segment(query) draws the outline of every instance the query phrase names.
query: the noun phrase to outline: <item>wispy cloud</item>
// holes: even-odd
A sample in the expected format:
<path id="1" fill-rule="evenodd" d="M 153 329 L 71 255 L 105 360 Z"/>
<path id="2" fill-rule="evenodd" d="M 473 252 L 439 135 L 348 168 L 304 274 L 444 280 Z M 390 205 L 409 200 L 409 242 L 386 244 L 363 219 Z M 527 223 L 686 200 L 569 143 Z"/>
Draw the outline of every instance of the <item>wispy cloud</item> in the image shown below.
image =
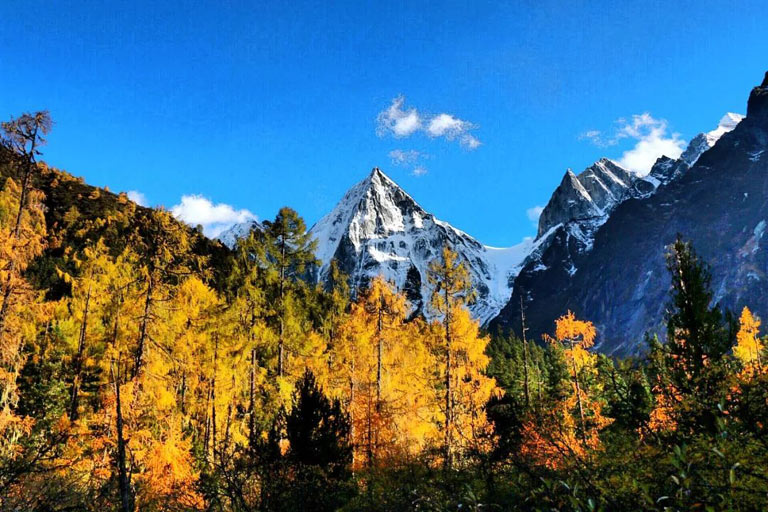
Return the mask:
<path id="1" fill-rule="evenodd" d="M 180 203 L 171 208 L 171 213 L 178 219 L 192 226 L 201 225 L 206 236 L 214 238 L 235 224 L 258 219 L 253 213 L 245 209 L 237 210 L 228 204 L 222 203 L 215 204 L 204 196 L 196 195 L 183 195 Z"/>
<path id="2" fill-rule="evenodd" d="M 596 146 L 601 147 L 607 147 L 611 144 L 603 138 L 603 133 L 599 130 L 589 130 L 579 135 L 579 140 L 587 140 Z M 614 141 L 613 144 L 617 144 L 617 141 Z"/>
<path id="3" fill-rule="evenodd" d="M 538 205 L 526 209 L 526 215 L 535 227 L 539 226 L 538 225 L 539 218 L 545 207 Z"/>
<path id="4" fill-rule="evenodd" d="M 416 150 L 409 150 L 395 149 L 390 151 L 388 155 L 394 165 L 403 166 L 414 164 L 417 161 L 430 157 L 426 154 Z"/>
<path id="5" fill-rule="evenodd" d="M 481 141 L 470 132 L 478 128 L 475 124 L 447 113 L 439 113 L 435 115 L 427 115 L 420 113 L 415 107 L 405 108 L 405 96 L 399 96 L 393 99 L 389 107 L 378 114 L 376 132 L 379 137 L 390 135 L 396 138 L 404 138 L 421 131 L 432 138 L 443 138 L 450 141 L 456 140 L 466 149 L 473 150 L 481 146 Z"/>
<path id="6" fill-rule="evenodd" d="M 403 167 L 412 167 L 411 175 L 418 177 L 426 175 L 428 171 L 424 165 L 419 164 L 420 161 L 430 158 L 430 155 L 416 150 L 410 150 L 394 149 L 388 153 L 393 165 Z"/>
<path id="7" fill-rule="evenodd" d="M 579 138 L 583 140 L 587 140 L 599 147 L 608 147 L 617 145 L 621 140 L 628 139 L 636 141 L 634 147 L 623 152 L 617 163 L 629 170 L 641 175 L 647 174 L 657 159 L 663 155 L 672 158 L 678 158 L 685 147 L 685 141 L 681 138 L 679 133 L 669 131 L 668 121 L 655 118 L 649 113 L 645 113 L 633 115 L 630 119 L 621 118 L 616 121 L 614 129 L 610 133 L 606 134 L 598 130 L 590 130 L 581 134 Z"/>
<path id="8" fill-rule="evenodd" d="M 474 136 L 470 134 L 465 134 L 460 137 L 460 142 L 466 149 L 473 150 L 477 148 L 482 144 L 481 141 Z"/>
<path id="9" fill-rule="evenodd" d="M 145 207 L 149 205 L 148 199 L 147 199 L 146 195 L 138 191 L 134 190 L 129 190 L 126 194 L 129 199 L 139 205 Z"/>
<path id="10" fill-rule="evenodd" d="M 377 119 L 377 134 L 381 137 L 391 133 L 395 137 L 400 138 L 409 136 L 422 128 L 422 123 L 421 116 L 415 108 L 405 109 L 404 104 L 405 100 L 404 96 L 400 96 L 392 100 L 390 107 L 378 114 Z"/>

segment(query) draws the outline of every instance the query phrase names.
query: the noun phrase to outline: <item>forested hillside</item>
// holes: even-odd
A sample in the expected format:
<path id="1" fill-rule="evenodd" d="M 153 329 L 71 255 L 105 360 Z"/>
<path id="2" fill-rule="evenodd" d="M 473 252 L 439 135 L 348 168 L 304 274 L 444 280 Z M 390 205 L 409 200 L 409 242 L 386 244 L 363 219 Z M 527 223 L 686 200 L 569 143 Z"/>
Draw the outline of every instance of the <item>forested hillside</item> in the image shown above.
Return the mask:
<path id="1" fill-rule="evenodd" d="M 594 324 L 563 310 L 544 339 L 493 335 L 482 331 L 467 309 L 475 294 L 466 264 L 448 247 L 428 267 L 433 320 L 410 316 L 406 297 L 381 277 L 351 295 L 347 279 L 332 262 L 323 286 L 305 280 L 318 264 L 314 244 L 300 215 L 287 207 L 229 249 L 176 221 L 167 211 L 138 207 L 123 195 L 90 186 L 39 161 L 52 122 L 45 111 L 21 116 L 2 124 L 0 228 L 0 510 L 216 510 L 761 510 L 768 499 L 768 374 L 760 321 L 745 307 L 738 318 L 714 305 L 708 267 L 682 237 L 665 249 L 672 288 L 666 302 L 667 343 L 648 337 L 643 359 L 614 359 L 589 350 L 598 340 Z"/>

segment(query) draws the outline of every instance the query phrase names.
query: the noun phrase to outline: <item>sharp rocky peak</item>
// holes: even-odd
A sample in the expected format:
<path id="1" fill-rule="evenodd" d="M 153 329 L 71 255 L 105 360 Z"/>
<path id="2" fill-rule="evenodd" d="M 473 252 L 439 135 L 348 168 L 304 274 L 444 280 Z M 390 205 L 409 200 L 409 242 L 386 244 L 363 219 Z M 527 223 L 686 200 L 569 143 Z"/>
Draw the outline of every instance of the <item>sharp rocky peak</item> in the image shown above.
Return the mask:
<path id="1" fill-rule="evenodd" d="M 367 177 L 350 189 L 334 210 L 341 208 L 345 210 L 354 209 L 362 209 L 372 212 L 384 213 L 399 209 L 424 211 L 421 206 L 394 181 L 377 167 L 374 167 Z"/>
<path id="2" fill-rule="evenodd" d="M 631 173 L 609 159 L 603 158 L 593 164 L 578 175 L 568 169 L 563 179 L 540 216 L 538 230 L 538 237 L 542 236 L 559 224 L 567 224 L 574 221 L 589 221 L 606 216 L 613 207 L 625 198 L 633 179 Z"/>
<path id="3" fill-rule="evenodd" d="M 352 289 L 364 288 L 373 277 L 381 275 L 405 293 L 413 307 L 413 311 L 430 316 L 429 300 L 432 289 L 428 276 L 430 262 L 440 258 L 443 247 L 450 247 L 466 265 L 478 296 L 470 308 L 477 319 L 484 322 L 497 314 L 511 295 L 510 281 L 532 248 L 530 241 L 512 248 L 500 249 L 487 247 L 465 233 L 438 219 L 424 209 L 398 185 L 378 168 L 374 168 L 367 176 L 348 191 L 331 212 L 313 226 L 309 233 L 317 242 L 316 254 L 322 263 L 315 276 L 319 282 L 327 278 L 331 260 L 335 260 L 342 271 L 349 276 Z"/>

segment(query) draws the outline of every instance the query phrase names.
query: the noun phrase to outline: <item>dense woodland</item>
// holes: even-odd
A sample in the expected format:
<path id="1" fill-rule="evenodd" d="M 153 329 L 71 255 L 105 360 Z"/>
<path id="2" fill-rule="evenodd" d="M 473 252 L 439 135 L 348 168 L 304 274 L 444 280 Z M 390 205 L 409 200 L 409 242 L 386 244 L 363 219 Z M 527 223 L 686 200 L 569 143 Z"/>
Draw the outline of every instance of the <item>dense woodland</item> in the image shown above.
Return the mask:
<path id="1" fill-rule="evenodd" d="M 304 221 L 288 207 L 230 250 L 176 221 L 166 210 L 138 207 L 124 195 L 93 187 L 38 160 L 52 121 L 44 111 L 3 122 L 0 164 L 0 510 L 218 510 L 760 510 L 768 507 L 768 362 L 758 319 L 745 307 L 738 317 L 713 305 L 707 266 L 682 237 L 669 247 L 668 265 L 672 278 L 663 344 L 651 333 L 643 341 L 644 357 L 618 360 L 590 351 L 598 333 L 589 320 L 564 310 L 545 340 L 483 332 L 465 307 L 474 298 L 466 269 L 447 248 L 431 267 L 433 321 L 413 316 L 406 298 L 381 278 L 356 291 L 333 266 L 329 283 L 315 286 L 310 278 L 317 263 Z"/>

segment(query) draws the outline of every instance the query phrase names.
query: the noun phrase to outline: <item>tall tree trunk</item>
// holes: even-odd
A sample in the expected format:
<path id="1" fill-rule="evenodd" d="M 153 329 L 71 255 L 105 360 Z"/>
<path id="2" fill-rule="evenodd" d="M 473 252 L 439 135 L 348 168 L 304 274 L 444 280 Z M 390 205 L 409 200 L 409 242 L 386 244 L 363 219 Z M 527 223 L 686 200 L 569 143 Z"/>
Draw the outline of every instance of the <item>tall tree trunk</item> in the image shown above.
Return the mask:
<path id="1" fill-rule="evenodd" d="M 585 448 L 587 447 L 586 425 L 582 401 L 581 398 L 581 393 L 577 370 L 575 360 L 572 354 L 572 364 L 573 376 L 577 398 L 578 407 L 580 416 L 582 440 Z M 575 341 L 571 340 L 571 350 L 573 351 Z"/>
<path id="2" fill-rule="evenodd" d="M 278 347 L 278 376 L 283 378 L 284 372 L 284 323 L 285 311 L 284 296 L 285 266 L 286 266 L 285 259 L 285 234 L 281 238 L 281 251 L 280 274 L 279 288 L 280 306 L 279 342 Z"/>
<path id="3" fill-rule="evenodd" d="M 133 512 L 134 508 L 133 496 L 130 486 L 130 476 L 127 469 L 125 443 L 123 428 L 122 404 L 121 401 L 120 367 L 118 361 L 117 376 L 113 376 L 115 385 L 116 401 L 116 430 L 117 438 L 118 480 L 122 512 Z M 123 358 L 121 353 L 118 358 Z"/>
<path id="4" fill-rule="evenodd" d="M 187 377 L 186 367 L 182 371 L 182 378 L 180 394 L 180 404 L 182 417 L 186 416 L 186 397 L 187 385 L 186 381 Z"/>
<path id="5" fill-rule="evenodd" d="M 256 437 L 255 426 L 255 376 L 256 354 L 256 348 L 251 348 L 251 360 L 249 376 L 249 443 L 251 446 L 255 446 Z"/>
<path id="6" fill-rule="evenodd" d="M 376 401 L 376 409 L 377 413 L 381 413 L 382 397 L 382 373 L 383 363 L 382 359 L 383 355 L 383 320 L 384 300 L 383 295 L 380 299 L 380 304 L 378 309 L 377 330 L 377 356 Z"/>
<path id="7" fill-rule="evenodd" d="M 451 327 L 451 309 L 447 285 L 445 288 L 445 302 L 447 310 L 444 319 L 446 349 L 445 392 L 445 416 L 444 433 L 445 469 L 451 469 L 453 464 L 453 440 L 452 436 L 453 424 L 453 406 L 452 373 L 452 350 Z"/>
<path id="8" fill-rule="evenodd" d="M 148 334 L 148 327 L 150 318 L 153 299 L 154 285 L 154 279 L 152 275 L 153 270 L 150 270 L 150 277 L 145 299 L 144 311 L 141 320 L 140 329 L 135 358 L 133 373 L 134 378 L 139 376 L 143 365 L 146 348 L 146 342 Z"/>
<path id="9" fill-rule="evenodd" d="M 211 416 L 212 427 L 211 430 L 212 432 L 211 443 L 213 459 L 215 462 L 217 453 L 217 431 L 216 408 L 216 387 L 217 373 L 218 351 L 218 335 L 215 335 L 213 374 L 211 389 L 211 405 L 212 409 Z"/>
<path id="10" fill-rule="evenodd" d="M 224 462 L 224 458 L 230 445 L 231 432 L 232 414 L 234 404 L 234 394 L 232 399 L 228 401 L 227 414 L 225 432 L 222 449 L 220 449 L 220 462 L 223 466 Z M 232 386 L 232 390 L 234 390 L 236 385 L 234 369 L 233 367 L 232 372 L 232 377 L 231 381 Z"/>
<path id="11" fill-rule="evenodd" d="M 351 373 L 349 381 L 350 393 L 350 399 L 348 408 L 350 424 L 350 438 L 352 446 L 352 466 L 354 470 L 357 448 L 355 441 L 355 418 L 354 414 L 355 392 L 355 384 L 354 380 L 355 370 L 355 362 L 353 358 L 351 368 Z"/>
<path id="12" fill-rule="evenodd" d="M 211 443 L 210 441 L 211 437 L 211 395 L 212 387 L 210 381 L 206 395 L 205 421 L 204 436 L 204 440 L 203 444 L 204 450 L 205 465 L 208 466 L 211 461 L 210 453 L 211 453 L 210 447 Z"/>
<path id="13" fill-rule="evenodd" d="M 372 404 L 370 388 L 368 388 L 367 397 L 368 395 L 367 406 L 367 455 L 369 468 L 374 467 L 375 455 L 373 444 L 373 416 L 374 408 Z"/>
<path id="14" fill-rule="evenodd" d="M 530 405 L 529 374 L 529 360 L 528 345 L 526 335 L 525 317 L 523 300 L 521 295 L 521 330 L 524 349 L 524 385 L 525 405 L 527 410 Z"/>
<path id="15" fill-rule="evenodd" d="M 90 283 L 89 285 L 85 302 L 81 327 L 79 334 L 78 350 L 74 362 L 74 371 L 73 382 L 70 397 L 70 401 L 69 416 L 70 420 L 75 420 L 77 416 L 79 388 L 81 384 L 83 360 L 85 350 L 88 316 L 92 287 Z"/>

